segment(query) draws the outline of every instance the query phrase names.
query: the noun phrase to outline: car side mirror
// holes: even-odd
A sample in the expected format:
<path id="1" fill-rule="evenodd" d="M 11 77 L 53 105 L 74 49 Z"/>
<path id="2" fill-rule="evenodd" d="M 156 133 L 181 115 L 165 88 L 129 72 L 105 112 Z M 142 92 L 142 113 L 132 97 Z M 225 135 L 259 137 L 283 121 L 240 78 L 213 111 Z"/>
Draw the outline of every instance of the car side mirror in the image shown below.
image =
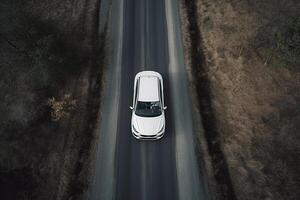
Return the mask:
<path id="1" fill-rule="evenodd" d="M 128 107 L 132 110 L 133 110 L 133 106 Z"/>
<path id="2" fill-rule="evenodd" d="M 167 106 L 165 106 L 164 105 L 163 110 L 166 110 L 167 108 Z"/>

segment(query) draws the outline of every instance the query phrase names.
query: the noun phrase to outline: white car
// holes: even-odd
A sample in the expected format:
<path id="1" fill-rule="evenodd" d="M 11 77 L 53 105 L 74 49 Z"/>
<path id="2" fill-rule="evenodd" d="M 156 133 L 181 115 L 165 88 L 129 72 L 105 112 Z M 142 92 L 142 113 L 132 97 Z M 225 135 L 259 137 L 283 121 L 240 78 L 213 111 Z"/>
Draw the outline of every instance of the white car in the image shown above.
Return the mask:
<path id="1" fill-rule="evenodd" d="M 133 136 L 138 139 L 147 139 L 154 140 L 159 139 L 164 136 L 165 128 L 165 112 L 164 112 L 166 108 L 164 104 L 163 81 L 162 76 L 158 72 L 150 71 L 143 71 L 138 73 L 135 77 L 134 84 L 134 88 L 133 105 L 129 107 L 132 109 L 132 113 L 131 126 Z"/>

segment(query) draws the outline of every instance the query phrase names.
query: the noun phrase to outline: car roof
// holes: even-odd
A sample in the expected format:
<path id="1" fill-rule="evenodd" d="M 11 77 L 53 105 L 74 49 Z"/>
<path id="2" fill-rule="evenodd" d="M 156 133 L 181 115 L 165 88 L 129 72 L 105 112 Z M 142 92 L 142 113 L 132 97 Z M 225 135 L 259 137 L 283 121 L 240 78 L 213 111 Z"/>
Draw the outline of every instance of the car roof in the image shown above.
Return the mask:
<path id="1" fill-rule="evenodd" d="M 138 101 L 151 102 L 155 101 L 159 101 L 159 89 L 158 91 L 159 85 L 158 85 L 159 83 L 158 78 L 154 76 L 141 76 L 139 79 L 139 88 L 138 97 Z"/>

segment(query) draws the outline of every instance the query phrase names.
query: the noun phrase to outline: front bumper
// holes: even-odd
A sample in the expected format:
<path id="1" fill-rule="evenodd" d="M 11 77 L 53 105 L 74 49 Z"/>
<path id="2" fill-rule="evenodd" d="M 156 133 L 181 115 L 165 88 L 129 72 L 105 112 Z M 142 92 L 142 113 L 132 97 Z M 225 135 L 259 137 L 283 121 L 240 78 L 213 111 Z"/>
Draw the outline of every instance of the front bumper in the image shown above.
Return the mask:
<path id="1" fill-rule="evenodd" d="M 164 131 L 161 132 L 154 135 L 144 135 L 140 133 L 136 133 L 133 129 L 132 131 L 132 135 L 137 139 L 142 140 L 157 140 L 161 139 L 164 135 Z"/>

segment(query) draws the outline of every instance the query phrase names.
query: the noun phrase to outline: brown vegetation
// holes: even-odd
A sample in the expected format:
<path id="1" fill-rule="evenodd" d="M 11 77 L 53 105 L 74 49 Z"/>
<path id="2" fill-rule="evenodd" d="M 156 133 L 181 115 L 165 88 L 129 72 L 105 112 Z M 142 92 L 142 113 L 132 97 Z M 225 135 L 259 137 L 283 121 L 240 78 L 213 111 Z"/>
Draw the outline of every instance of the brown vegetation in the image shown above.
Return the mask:
<path id="1" fill-rule="evenodd" d="M 48 104 L 51 108 L 51 119 L 54 121 L 65 120 L 65 119 L 70 117 L 72 110 L 73 112 L 76 108 L 76 100 L 71 98 L 72 97 L 68 94 L 65 94 L 61 100 L 58 100 L 54 97 L 48 99 Z"/>
<path id="2" fill-rule="evenodd" d="M 204 126 L 208 132 L 215 128 L 217 136 L 207 135 L 208 144 L 219 146 L 224 157 L 215 158 L 217 151 L 210 151 L 214 167 L 218 168 L 218 162 L 225 163 L 228 168 L 236 199 L 255 200 L 260 199 L 295 200 L 300 198 L 299 188 L 300 181 L 299 176 L 300 140 L 299 135 L 300 125 L 300 64 L 300 34 L 299 21 L 300 2 L 295 0 L 273 1 L 269 0 L 257 1 L 238 0 L 218 1 L 199 0 L 197 1 L 183 1 L 184 10 L 188 15 L 192 12 L 188 5 L 192 3 L 196 10 L 197 15 L 190 17 L 187 21 L 183 21 L 183 26 L 187 63 L 193 69 Z M 225 195 L 223 189 L 223 199 L 232 199 Z M 194 37 L 198 30 L 199 35 Z M 218 171 L 215 176 L 218 180 Z"/>

